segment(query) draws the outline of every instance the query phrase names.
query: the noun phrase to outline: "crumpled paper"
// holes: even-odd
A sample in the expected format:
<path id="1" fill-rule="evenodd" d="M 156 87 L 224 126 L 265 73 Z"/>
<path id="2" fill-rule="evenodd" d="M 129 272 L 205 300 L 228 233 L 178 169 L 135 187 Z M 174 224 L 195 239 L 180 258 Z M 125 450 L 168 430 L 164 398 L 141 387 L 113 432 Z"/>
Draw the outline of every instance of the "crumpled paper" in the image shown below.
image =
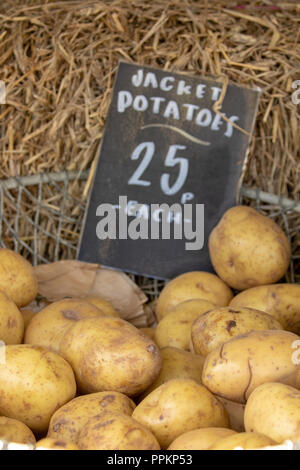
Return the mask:
<path id="1" fill-rule="evenodd" d="M 148 300 L 146 296 L 141 290 L 125 273 L 102 267 L 97 264 L 88 263 L 71 260 L 66 260 L 48 264 L 42 265 L 35 267 L 35 271 L 38 281 L 38 291 L 41 296 L 49 301 L 56 301 L 68 297 L 85 297 L 89 295 L 93 295 L 101 297 L 110 302 L 122 318 L 130 322 L 139 327 L 148 326 L 154 322 L 154 316 L 152 310 L 145 305 Z"/>

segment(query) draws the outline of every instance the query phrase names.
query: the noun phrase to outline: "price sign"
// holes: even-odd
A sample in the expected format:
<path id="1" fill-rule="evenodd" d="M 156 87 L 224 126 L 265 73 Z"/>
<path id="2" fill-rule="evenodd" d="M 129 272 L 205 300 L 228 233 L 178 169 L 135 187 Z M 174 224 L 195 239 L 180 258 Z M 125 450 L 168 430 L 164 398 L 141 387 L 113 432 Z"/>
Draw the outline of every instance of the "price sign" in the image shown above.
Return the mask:
<path id="1" fill-rule="evenodd" d="M 98 262 L 104 266 L 153 277 L 168 279 L 187 271 L 196 270 L 213 271 L 209 258 L 207 245 L 209 233 L 227 209 L 235 205 L 236 192 L 256 114 L 260 90 L 240 87 L 230 83 L 224 91 L 221 82 L 120 62 L 116 79 L 98 163 L 82 233 L 78 258 L 83 261 Z"/>

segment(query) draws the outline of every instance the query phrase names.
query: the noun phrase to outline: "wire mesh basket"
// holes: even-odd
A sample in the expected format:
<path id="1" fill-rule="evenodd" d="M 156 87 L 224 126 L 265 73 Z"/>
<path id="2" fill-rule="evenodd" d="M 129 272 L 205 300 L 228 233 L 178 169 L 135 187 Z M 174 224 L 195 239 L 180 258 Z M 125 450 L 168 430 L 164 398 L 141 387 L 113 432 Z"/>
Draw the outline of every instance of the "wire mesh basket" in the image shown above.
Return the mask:
<path id="1" fill-rule="evenodd" d="M 88 176 L 88 172 L 62 172 L 49 174 L 38 174 L 33 176 L 15 177 L 0 181 L 0 246 L 13 249 L 27 258 L 35 265 L 57 261 L 63 259 L 75 259 L 86 203 L 80 198 Z M 255 189 L 242 186 L 239 195 L 239 203 L 253 206 L 262 213 L 267 215 L 281 225 L 288 237 L 292 246 L 292 254 L 290 268 L 286 277 L 287 281 L 300 283 L 300 203 Z M 147 277 L 130 275 L 151 300 L 155 299 L 165 283 L 161 281 Z"/>

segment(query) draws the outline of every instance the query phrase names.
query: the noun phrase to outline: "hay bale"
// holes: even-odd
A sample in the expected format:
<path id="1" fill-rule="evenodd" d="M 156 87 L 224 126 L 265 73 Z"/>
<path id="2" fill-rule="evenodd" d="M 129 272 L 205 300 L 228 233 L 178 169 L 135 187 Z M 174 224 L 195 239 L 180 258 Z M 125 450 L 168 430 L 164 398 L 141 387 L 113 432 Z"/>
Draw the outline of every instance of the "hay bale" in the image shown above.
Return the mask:
<path id="1" fill-rule="evenodd" d="M 0 178 L 66 170 L 84 172 L 92 167 L 91 175 L 87 182 L 74 181 L 67 189 L 74 200 L 68 202 L 68 213 L 76 216 L 78 201 L 84 202 L 87 195 L 109 104 L 117 63 L 121 59 L 174 71 L 183 71 L 201 76 L 227 77 L 236 83 L 261 87 L 262 94 L 244 182 L 248 185 L 298 201 L 300 197 L 299 107 L 291 102 L 292 82 L 299 78 L 299 57 L 297 40 L 299 28 L 299 6 L 297 1 L 284 3 L 273 9 L 267 0 L 254 7 L 252 0 L 244 1 L 244 8 L 234 8 L 235 2 L 225 2 L 202 0 L 153 0 L 70 1 L 45 2 L 25 0 L 7 0 L 0 5 L 0 49 L 1 79 L 7 83 L 7 105 L 1 107 L 1 126 L 0 131 L 1 153 Z M 291 235 L 296 258 L 299 264 L 299 214 L 286 214 L 293 227 Z M 49 187 L 45 200 L 47 205 L 58 206 L 56 188 Z M 50 239 L 40 245 L 48 257 L 56 250 Z M 74 242 L 79 230 L 71 224 L 66 229 Z M 31 227 L 23 220 L 22 236 L 30 237 Z M 7 204 L 6 211 L 11 211 L 12 224 L 15 216 L 12 202 L 6 197 Z M 52 231 L 54 226 L 49 220 L 44 222 L 46 229 Z M 25 211 L 33 211 L 28 200 L 23 203 Z M 69 256 L 68 250 L 61 252 L 63 257 Z"/>

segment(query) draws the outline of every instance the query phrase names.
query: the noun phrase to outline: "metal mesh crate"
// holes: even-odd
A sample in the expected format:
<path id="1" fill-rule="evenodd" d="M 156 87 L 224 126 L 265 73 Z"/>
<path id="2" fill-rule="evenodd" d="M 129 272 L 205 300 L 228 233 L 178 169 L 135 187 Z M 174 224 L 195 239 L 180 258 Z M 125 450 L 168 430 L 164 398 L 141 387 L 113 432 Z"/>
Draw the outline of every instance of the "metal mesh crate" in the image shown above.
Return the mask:
<path id="1" fill-rule="evenodd" d="M 86 203 L 80 198 L 88 176 L 88 172 L 79 173 L 75 172 L 60 172 L 62 173 L 41 174 L 19 178 L 15 177 L 0 181 L 0 245 L 18 251 L 35 265 L 52 262 L 62 259 L 74 259 L 76 255 L 81 227 L 83 220 Z M 289 271 L 286 278 L 288 282 L 295 282 L 300 283 L 300 202 L 292 201 L 284 197 L 279 197 L 259 190 L 242 186 L 239 196 L 239 203 L 251 205 L 280 224 L 288 236 L 292 246 L 292 256 Z M 141 276 L 130 275 L 137 283 L 151 300 L 157 297 L 165 282 Z"/>

